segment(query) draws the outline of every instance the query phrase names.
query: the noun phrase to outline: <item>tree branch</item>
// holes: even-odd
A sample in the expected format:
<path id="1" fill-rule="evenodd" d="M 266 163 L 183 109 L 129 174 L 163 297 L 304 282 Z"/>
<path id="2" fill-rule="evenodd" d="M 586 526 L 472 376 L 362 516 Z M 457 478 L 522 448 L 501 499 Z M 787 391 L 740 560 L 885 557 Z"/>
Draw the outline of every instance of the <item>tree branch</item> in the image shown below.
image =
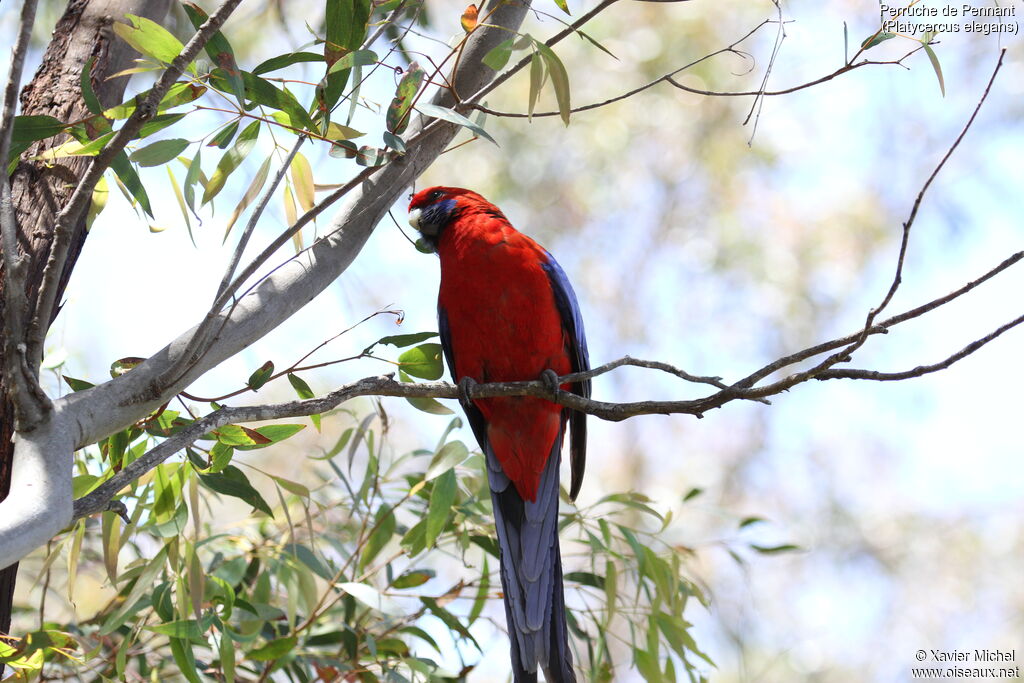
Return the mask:
<path id="1" fill-rule="evenodd" d="M 46 419 L 52 406 L 27 362 L 25 318 L 28 306 L 25 290 L 27 262 L 21 258 L 18 240 L 19 230 L 7 169 L 22 72 L 36 12 L 36 0 L 26 0 L 23 5 L 18 34 L 12 53 L 8 81 L 5 88 L 2 118 L 0 122 L 0 230 L 2 237 L 3 264 L 6 275 L 3 308 L 3 366 L 2 371 L 8 396 L 15 409 L 17 429 L 31 429 Z"/>
<path id="2" fill-rule="evenodd" d="M 1009 330 L 1024 322 L 1023 315 L 1003 325 L 984 337 L 972 342 L 959 351 L 934 364 L 918 366 L 910 370 L 899 372 L 885 372 L 857 369 L 831 369 L 819 374 L 816 378 L 820 380 L 839 379 L 860 379 L 880 381 L 894 381 L 920 377 L 947 368 L 971 354 Z"/>
<path id="3" fill-rule="evenodd" d="M 231 424 L 310 416 L 327 412 L 354 398 L 370 396 L 447 399 L 460 399 L 459 387 L 445 381 L 414 383 L 396 381 L 391 374 L 364 378 L 346 385 L 320 398 L 266 405 L 222 408 L 194 422 L 148 451 L 91 492 L 74 502 L 73 520 L 112 508 L 111 501 L 116 494 L 174 454 L 182 450 L 213 430 Z M 709 410 L 721 407 L 732 400 L 758 400 L 764 402 L 764 397 L 781 393 L 797 382 L 780 381 L 759 389 L 742 390 L 725 385 L 716 393 L 700 399 L 669 401 L 646 401 L 619 403 L 599 401 L 563 391 L 552 393 L 550 385 L 543 380 L 514 382 L 498 382 L 473 385 L 468 392 L 472 399 L 528 396 L 547 399 L 564 406 L 606 420 L 615 422 L 642 415 L 688 414 L 700 418 Z M 1023 315 L 939 362 L 902 372 L 890 373 L 857 369 L 827 370 L 816 374 L 800 373 L 802 379 L 862 379 L 882 381 L 906 380 L 945 369 L 978 350 L 1002 334 L 1024 322 Z M 558 377 L 559 385 L 590 379 L 624 366 L 634 366 L 661 370 L 695 383 L 720 385 L 718 378 L 694 376 L 666 363 L 636 359 L 627 356 L 584 372 L 570 374 Z"/>

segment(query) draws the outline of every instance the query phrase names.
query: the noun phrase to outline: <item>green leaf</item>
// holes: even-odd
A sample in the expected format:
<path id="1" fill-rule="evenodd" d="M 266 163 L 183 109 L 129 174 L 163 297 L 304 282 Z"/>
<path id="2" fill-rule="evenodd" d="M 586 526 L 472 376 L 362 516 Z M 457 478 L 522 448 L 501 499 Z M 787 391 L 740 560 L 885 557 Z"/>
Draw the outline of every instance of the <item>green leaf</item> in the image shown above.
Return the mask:
<path id="1" fill-rule="evenodd" d="M 943 76 L 942 69 L 936 54 L 930 45 L 924 44 L 923 46 L 930 61 L 939 83 L 941 94 L 945 97 L 944 77 Z"/>
<path id="2" fill-rule="evenodd" d="M 392 335 L 381 338 L 367 349 L 368 351 L 378 344 L 391 345 L 399 348 L 403 348 L 426 340 L 438 336 L 437 332 L 419 332 L 400 335 Z"/>
<path id="3" fill-rule="evenodd" d="M 451 512 L 457 491 L 457 483 L 454 470 L 450 468 L 435 480 L 429 503 L 425 533 L 425 542 L 428 547 L 433 546 L 439 533 L 443 530 Z"/>
<path id="4" fill-rule="evenodd" d="M 500 557 L 498 544 L 496 540 L 488 536 L 476 535 L 470 535 L 470 541 L 480 547 L 487 553 L 496 558 Z"/>
<path id="5" fill-rule="evenodd" d="M 238 167 L 251 151 L 255 144 L 259 134 L 260 122 L 256 121 L 245 128 L 238 137 L 233 147 L 223 155 L 205 190 L 202 201 L 203 205 L 207 204 L 222 190 L 227 179 Z"/>
<path id="6" fill-rule="evenodd" d="M 376 64 L 379 60 L 378 56 L 373 51 L 367 50 L 359 50 L 349 53 L 342 57 L 329 68 L 327 73 L 329 74 L 348 69 L 350 69 L 355 66 L 363 66 Z"/>
<path id="7" fill-rule="evenodd" d="M 529 88 L 528 107 L 528 114 L 531 118 L 535 110 L 538 99 L 546 77 L 545 66 L 544 60 L 536 50 L 531 56 Z"/>
<path id="8" fill-rule="evenodd" d="M 167 166 L 166 169 L 175 199 L 179 207 L 191 241 L 194 248 L 196 245 L 192 231 L 188 208 L 185 201 L 181 188 L 170 166 Z"/>
<path id="9" fill-rule="evenodd" d="M 359 573 L 363 572 L 366 567 L 395 535 L 397 524 L 392 508 L 384 502 L 377 511 L 373 529 L 365 544 L 358 563 Z"/>
<path id="10" fill-rule="evenodd" d="M 243 472 L 233 465 L 229 465 L 223 472 L 210 474 L 198 474 L 200 480 L 203 485 L 217 493 L 240 499 L 257 509 L 272 517 L 274 517 L 270 507 L 256 489 L 254 489 Z"/>
<path id="11" fill-rule="evenodd" d="M 305 400 L 316 398 L 314 394 L 307 383 L 300 377 L 290 372 L 287 376 L 289 381 L 299 398 Z M 321 426 L 321 414 L 313 414 L 310 418 L 315 428 L 320 432 Z"/>
<path id="12" fill-rule="evenodd" d="M 463 442 L 459 441 L 453 441 L 447 443 L 436 453 L 427 469 L 424 480 L 429 481 L 452 469 L 466 460 L 469 456 L 469 450 Z"/>
<path id="13" fill-rule="evenodd" d="M 400 80 L 396 90 L 396 94 L 388 108 L 386 115 L 386 129 L 390 132 L 399 136 L 406 128 L 409 121 L 409 113 L 416 96 L 423 84 L 426 73 L 416 62 L 411 62 Z"/>
<path id="14" fill-rule="evenodd" d="M 292 373 L 288 373 L 287 377 L 290 383 L 295 390 L 299 398 L 304 400 L 314 398 L 315 395 L 307 383 L 300 377 Z"/>
<path id="15" fill-rule="evenodd" d="M 442 350 L 441 344 L 435 343 L 425 343 L 403 352 L 398 359 L 401 369 L 406 373 L 415 377 L 430 380 L 437 380 L 443 375 Z"/>
<path id="16" fill-rule="evenodd" d="M 207 645 L 200 622 L 194 619 L 188 619 L 186 620 L 176 620 L 161 624 L 150 626 L 143 626 L 146 630 L 171 637 L 184 639 L 199 645 Z"/>
<path id="17" fill-rule="evenodd" d="M 606 561 L 606 575 L 604 584 L 605 594 L 605 604 L 607 612 L 605 619 L 605 627 L 609 624 L 614 616 L 617 606 L 618 576 L 618 570 L 612 559 Z"/>
<path id="18" fill-rule="evenodd" d="M 195 186 L 201 175 L 201 147 L 198 147 L 194 158 L 188 165 L 188 170 L 184 181 L 183 190 L 184 199 L 191 210 L 195 211 Z"/>
<path id="19" fill-rule="evenodd" d="M 221 149 L 226 149 L 233 139 L 239 127 L 240 120 L 236 119 L 225 126 L 213 136 L 206 145 L 210 147 L 218 147 Z"/>
<path id="20" fill-rule="evenodd" d="M 135 151 L 130 155 L 129 159 L 143 167 L 150 167 L 162 165 L 174 159 L 187 148 L 190 142 L 184 139 L 166 139 L 151 143 Z"/>
<path id="21" fill-rule="evenodd" d="M 323 579 L 330 580 L 334 578 L 334 572 L 327 567 L 316 555 L 311 549 L 304 545 L 298 544 L 289 544 L 284 547 L 285 552 L 293 555 L 303 564 Z"/>
<path id="22" fill-rule="evenodd" d="M 657 656 L 653 655 L 646 651 L 635 648 L 633 652 L 635 665 L 643 680 L 649 683 L 660 683 L 664 680 L 659 667 Z"/>
<path id="23" fill-rule="evenodd" d="M 218 441 L 210 450 L 210 465 L 207 471 L 209 473 L 215 473 L 222 472 L 230 463 L 234 453 L 235 448 Z"/>
<path id="24" fill-rule="evenodd" d="M 371 0 L 331 0 L 326 3 L 324 56 L 329 66 L 332 66 L 347 53 L 359 48 L 366 36 L 367 25 L 372 9 Z"/>
<path id="25" fill-rule="evenodd" d="M 91 77 L 91 72 L 96 60 L 96 56 L 91 56 L 83 66 L 80 76 L 80 85 L 83 101 L 86 105 L 87 109 L 93 114 L 97 115 L 102 113 L 102 108 L 92 86 Z"/>
<path id="26" fill-rule="evenodd" d="M 213 434 L 219 443 L 229 446 L 249 446 L 257 444 L 246 432 L 244 428 L 238 425 L 232 424 L 227 424 L 213 431 Z"/>
<path id="27" fill-rule="evenodd" d="M 315 203 L 314 180 L 311 165 L 304 155 L 297 153 L 290 164 L 289 172 L 294 186 L 296 198 L 300 207 L 305 211 L 311 210 Z"/>
<path id="28" fill-rule="evenodd" d="M 739 523 L 737 528 L 742 529 L 754 524 L 764 522 L 764 518 L 755 516 L 743 518 Z"/>
<path id="29" fill-rule="evenodd" d="M 156 578 L 163 569 L 167 555 L 167 546 L 163 546 L 138 575 L 130 591 L 119 608 L 104 621 L 98 633 L 100 635 L 107 635 L 118 629 L 132 613 L 140 607 L 139 602 L 154 586 Z"/>
<path id="30" fill-rule="evenodd" d="M 485 554 L 477 594 L 468 617 L 469 626 L 473 624 L 481 614 L 487 600 L 490 586 L 489 565 L 487 556 Z"/>
<path id="31" fill-rule="evenodd" d="M 110 166 L 121 183 L 128 191 L 133 199 L 149 216 L 154 217 L 148 195 L 136 171 L 130 162 L 127 155 L 122 151 L 115 157 Z"/>
<path id="32" fill-rule="evenodd" d="M 51 116 L 39 115 L 31 116 L 15 116 L 12 137 L 12 143 L 29 143 L 51 137 L 64 131 L 68 125 Z"/>
<path id="33" fill-rule="evenodd" d="M 482 651 L 479 644 L 460 620 L 438 604 L 436 599 L 424 596 L 420 596 L 420 600 L 434 616 L 438 617 L 450 630 L 456 632 L 464 639 L 470 642 L 480 651 Z"/>
<path id="34" fill-rule="evenodd" d="M 255 391 L 262 387 L 273 375 L 274 365 L 273 361 L 267 361 L 255 371 L 251 375 L 247 381 L 247 385 L 251 390 Z"/>
<path id="35" fill-rule="evenodd" d="M 694 487 L 689 490 L 685 495 L 681 501 L 685 503 L 697 497 L 703 493 L 705 489 L 698 487 Z"/>
<path id="36" fill-rule="evenodd" d="M 395 601 L 383 595 L 375 588 L 366 584 L 353 582 L 336 583 L 337 587 L 350 595 L 363 604 L 384 614 L 396 616 L 405 616 L 405 611 Z"/>
<path id="37" fill-rule="evenodd" d="M 302 51 L 277 56 L 264 61 L 252 70 L 253 75 L 258 75 L 290 66 L 299 63 L 324 61 L 324 55 L 310 52 L 300 52 Z"/>
<path id="38" fill-rule="evenodd" d="M 553 50 L 545 44 L 538 42 L 536 44 L 538 50 L 545 62 L 555 93 L 560 115 L 565 125 L 569 125 L 571 112 L 570 89 L 568 75 L 563 63 Z"/>
<path id="39" fill-rule="evenodd" d="M 372 0 L 332 0 L 326 3 L 325 26 L 324 56 L 328 69 L 328 73 L 317 89 L 318 108 L 323 112 L 325 121 L 330 119 L 328 114 L 338 102 L 348 80 L 350 71 L 345 69 L 331 73 L 330 69 L 348 53 L 358 50 L 366 36 L 367 24 L 372 12 Z"/>
<path id="40" fill-rule="evenodd" d="M 431 569 L 418 569 L 416 570 L 408 570 L 394 580 L 391 585 L 396 589 L 401 589 L 417 587 L 424 584 L 436 576 L 436 572 Z"/>
<path id="41" fill-rule="evenodd" d="M 270 165 L 272 157 L 268 156 L 261 165 L 250 184 L 241 200 L 233 211 L 225 230 L 224 241 L 226 241 L 231 230 L 241 214 L 257 197 L 268 177 Z"/>
<path id="42" fill-rule="evenodd" d="M 89 382 L 69 377 L 63 374 L 62 377 L 74 393 L 75 392 L 82 391 L 94 387 L 95 385 Z"/>
<path id="43" fill-rule="evenodd" d="M 249 72 L 242 72 L 247 97 L 253 103 L 279 110 L 288 115 L 292 127 L 316 130 L 316 127 L 305 108 L 301 106 L 292 94 Z M 217 78 L 220 74 L 219 70 L 214 72 L 213 77 Z"/>
<path id="44" fill-rule="evenodd" d="M 365 134 L 350 127 L 331 122 L 323 136 L 332 141 L 343 141 L 358 138 Z"/>
<path id="45" fill-rule="evenodd" d="M 554 0 L 555 4 L 564 12 L 568 15 L 572 15 L 571 14 L 568 8 L 566 0 Z"/>
<path id="46" fill-rule="evenodd" d="M 128 14 L 124 16 L 132 23 L 130 25 L 119 22 L 112 23 L 114 32 L 140 53 L 167 64 L 171 63 L 183 50 L 183 46 L 181 42 L 163 27 L 148 18 Z"/>
<path id="47" fill-rule="evenodd" d="M 885 41 L 896 37 L 895 33 L 883 31 L 879 31 L 866 39 L 862 42 L 861 47 L 862 50 L 867 50 Z"/>
<path id="48" fill-rule="evenodd" d="M 192 647 L 188 646 L 185 641 L 177 638 L 171 638 L 169 642 L 174 660 L 182 674 L 189 683 L 203 683 L 196 673 L 199 669 L 196 662 Z"/>
<path id="49" fill-rule="evenodd" d="M 282 477 L 271 475 L 271 478 L 280 486 L 291 493 L 304 498 L 307 498 L 311 495 L 309 489 L 305 486 L 297 482 L 292 481 Z"/>
<path id="50" fill-rule="evenodd" d="M 500 71 L 506 65 L 510 58 L 513 50 L 514 39 L 510 38 L 500 43 L 489 51 L 483 58 L 482 61 L 485 65 L 496 71 Z"/>
<path id="51" fill-rule="evenodd" d="M 217 31 L 210 37 L 205 46 L 205 51 L 212 61 L 226 73 L 231 92 L 235 95 L 240 106 L 245 107 L 245 87 L 235 57 L 232 47 L 222 32 Z M 208 19 L 206 12 L 193 3 L 187 1 L 184 5 L 185 11 L 194 27 L 198 30 Z"/>
<path id="52" fill-rule="evenodd" d="M 264 645 L 247 653 L 247 658 L 257 661 L 273 661 L 281 658 L 293 650 L 297 644 L 297 637 L 293 636 L 288 636 L 272 640 Z"/>
<path id="53" fill-rule="evenodd" d="M 266 445 L 286 440 L 306 427 L 302 424 L 271 424 L 258 427 L 253 430 L 248 430 L 250 433 L 255 432 L 269 441 Z M 249 446 L 243 446 L 241 450 L 250 450 Z"/>
<path id="54" fill-rule="evenodd" d="M 485 139 L 497 145 L 497 141 L 480 126 L 468 118 L 459 113 L 447 108 L 431 104 L 422 103 L 417 105 L 416 109 L 423 114 L 432 117 L 448 121 L 467 128 L 476 135 Z"/>
<path id="55" fill-rule="evenodd" d="M 586 572 L 579 571 L 575 572 L 569 572 L 564 575 L 565 581 L 571 581 L 598 589 L 604 591 L 606 587 L 606 583 L 605 578 L 591 572 Z"/>
<path id="56" fill-rule="evenodd" d="M 789 552 L 799 551 L 802 549 L 798 546 L 793 544 L 785 544 L 773 546 L 763 546 L 754 544 L 750 544 L 750 547 L 754 550 L 762 554 L 775 554 Z"/>

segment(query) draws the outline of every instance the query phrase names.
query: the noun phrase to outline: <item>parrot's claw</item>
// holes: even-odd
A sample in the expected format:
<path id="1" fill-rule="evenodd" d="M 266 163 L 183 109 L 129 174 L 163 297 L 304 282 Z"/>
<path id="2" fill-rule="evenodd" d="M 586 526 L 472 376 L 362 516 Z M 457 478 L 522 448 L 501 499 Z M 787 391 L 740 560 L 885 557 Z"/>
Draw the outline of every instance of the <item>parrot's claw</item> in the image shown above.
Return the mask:
<path id="1" fill-rule="evenodd" d="M 543 371 L 540 377 L 541 380 L 551 392 L 554 397 L 557 397 L 560 391 L 559 376 L 554 370 L 548 368 Z"/>
<path id="2" fill-rule="evenodd" d="M 470 397 L 470 392 L 478 383 L 471 376 L 463 376 L 458 383 L 458 388 L 459 400 L 463 407 L 467 409 L 472 406 L 472 401 Z"/>

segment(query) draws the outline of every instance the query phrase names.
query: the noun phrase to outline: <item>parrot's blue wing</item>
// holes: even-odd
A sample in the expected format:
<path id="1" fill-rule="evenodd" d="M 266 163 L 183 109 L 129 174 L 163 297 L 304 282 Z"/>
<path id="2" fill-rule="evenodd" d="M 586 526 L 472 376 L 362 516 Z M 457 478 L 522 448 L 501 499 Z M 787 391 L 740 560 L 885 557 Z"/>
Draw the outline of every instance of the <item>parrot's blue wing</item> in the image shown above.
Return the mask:
<path id="1" fill-rule="evenodd" d="M 541 265 L 549 277 L 557 308 L 568 338 L 570 359 L 573 372 L 583 372 L 590 369 L 589 356 L 584 328 L 579 306 L 575 293 L 565 273 L 552 255 L 546 251 L 547 261 Z M 569 419 L 571 430 L 570 453 L 571 475 L 570 498 L 575 500 L 581 486 L 585 468 L 586 454 L 586 414 L 575 411 L 569 411 Z M 591 397 L 591 380 L 587 380 L 572 384 L 570 390 L 574 393 L 586 398 Z"/>

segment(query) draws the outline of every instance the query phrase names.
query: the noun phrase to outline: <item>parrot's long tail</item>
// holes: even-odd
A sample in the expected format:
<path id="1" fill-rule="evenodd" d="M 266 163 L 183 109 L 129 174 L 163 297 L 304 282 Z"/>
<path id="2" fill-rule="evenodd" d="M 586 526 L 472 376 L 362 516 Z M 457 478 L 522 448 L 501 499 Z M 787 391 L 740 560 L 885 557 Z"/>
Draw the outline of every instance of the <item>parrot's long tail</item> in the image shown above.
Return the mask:
<path id="1" fill-rule="evenodd" d="M 567 632 L 558 531 L 559 470 L 562 436 L 560 432 L 543 471 L 535 502 L 524 501 L 504 473 L 492 452 L 487 454 L 488 472 L 501 557 L 501 574 L 515 683 L 536 683 L 538 664 L 549 683 L 575 683 Z"/>

